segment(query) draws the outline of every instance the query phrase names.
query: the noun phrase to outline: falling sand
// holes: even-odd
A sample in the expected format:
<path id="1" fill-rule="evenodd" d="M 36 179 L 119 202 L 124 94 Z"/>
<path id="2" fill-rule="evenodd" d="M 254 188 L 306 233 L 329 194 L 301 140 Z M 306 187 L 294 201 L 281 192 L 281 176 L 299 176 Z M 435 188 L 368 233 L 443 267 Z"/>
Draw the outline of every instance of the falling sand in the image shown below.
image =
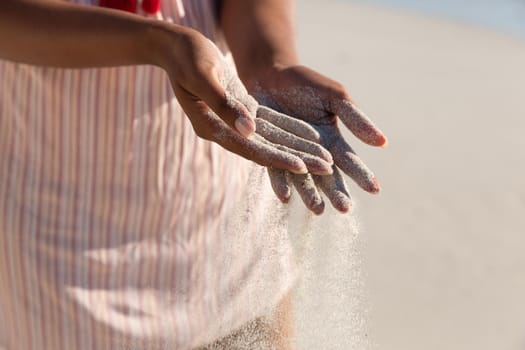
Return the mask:
<path id="1" fill-rule="evenodd" d="M 294 338 L 295 348 L 305 350 L 321 349 L 342 350 L 363 350 L 369 348 L 367 325 L 367 308 L 361 265 L 360 246 L 363 242 L 359 232 L 359 227 L 354 214 L 358 209 L 346 214 L 339 213 L 329 205 L 326 206 L 325 213 L 321 216 L 315 216 L 303 209 L 301 201 L 296 196 L 291 202 L 289 228 L 289 232 L 297 254 L 299 256 L 302 276 L 294 291 L 294 305 L 296 334 Z"/>
<path id="2" fill-rule="evenodd" d="M 292 287 L 292 310 L 293 326 L 291 341 L 294 349 L 309 350 L 320 349 L 363 350 L 368 348 L 366 325 L 366 308 L 362 283 L 358 228 L 353 214 L 338 212 L 328 204 L 323 216 L 316 216 L 306 208 L 302 201 L 311 202 L 311 207 L 324 205 L 311 174 L 297 175 L 291 179 L 296 188 L 304 187 L 316 192 L 303 191 L 300 195 L 295 190 L 288 204 L 281 203 L 273 192 L 266 168 L 253 164 L 253 168 L 247 181 L 241 201 L 233 211 L 223 239 L 224 249 L 228 251 L 232 259 L 238 259 L 245 254 L 252 254 L 253 247 L 264 247 L 259 253 L 262 259 L 273 271 L 265 271 L 255 280 L 248 282 L 256 284 L 258 292 L 262 295 L 279 291 L 279 299 L 275 300 L 274 307 Z M 317 167 L 323 175 L 322 168 L 332 166 L 332 156 L 317 144 L 320 135 L 312 127 L 305 123 L 264 107 L 258 107 L 232 73 L 227 70 L 223 82 L 226 90 L 252 113 L 257 109 L 257 130 L 251 142 L 299 155 L 297 151 L 305 152 L 306 156 L 300 156 L 311 172 Z M 246 294 L 244 313 L 257 317 L 253 322 L 236 326 L 237 331 L 199 350 L 280 350 L 273 340 L 277 337 L 272 331 L 271 322 L 276 318 L 286 318 L 286 315 L 275 315 L 275 308 L 260 304 L 258 296 Z M 342 177 L 338 171 L 331 182 L 319 181 L 322 190 L 333 194 L 329 199 L 338 209 L 350 204 L 344 201 L 347 191 Z M 259 242 L 247 241 L 246 230 L 257 230 L 261 234 L 252 237 Z M 294 272 L 295 277 L 291 275 L 282 276 L 278 267 L 282 265 Z M 290 195 L 290 188 L 276 188 L 281 199 Z M 231 293 L 242 293 L 242 286 L 235 286 Z M 309 157 L 315 158 L 319 165 L 308 161 Z M 246 227 L 246 217 L 250 217 L 250 227 Z M 302 136 L 299 140 L 291 134 Z M 230 266 L 226 260 L 223 266 Z M 280 183 L 273 181 L 274 187 Z"/>
<path id="3" fill-rule="evenodd" d="M 259 226 L 264 234 L 261 240 L 266 247 L 265 251 L 272 252 L 265 259 L 281 259 L 292 251 L 298 267 L 298 277 L 293 284 L 292 293 L 294 328 L 291 341 L 294 349 L 309 350 L 325 349 L 338 350 L 363 350 L 368 348 L 366 313 L 367 308 L 364 296 L 361 266 L 359 229 L 353 214 L 341 214 L 328 205 L 323 216 L 315 216 L 305 208 L 298 194 L 294 192 L 289 203 L 285 204 L 278 201 L 270 187 L 266 170 L 261 166 L 255 166 L 248 181 L 244 198 L 237 209 L 239 225 L 243 215 L 255 215 Z M 268 350 L 279 349 L 271 343 L 272 334 L 268 327 L 269 319 L 275 317 L 273 310 L 259 310 L 263 316 L 230 336 L 199 350 Z M 233 255 L 242 254 L 251 249 L 243 239 L 246 235 L 243 228 L 234 224 L 231 239 L 240 243 L 230 246 Z M 271 289 L 281 277 L 271 272 L 252 283 L 257 283 L 261 289 Z M 251 296 L 245 312 L 252 312 L 259 307 L 256 297 Z M 255 208 L 265 209 L 254 213 Z"/>

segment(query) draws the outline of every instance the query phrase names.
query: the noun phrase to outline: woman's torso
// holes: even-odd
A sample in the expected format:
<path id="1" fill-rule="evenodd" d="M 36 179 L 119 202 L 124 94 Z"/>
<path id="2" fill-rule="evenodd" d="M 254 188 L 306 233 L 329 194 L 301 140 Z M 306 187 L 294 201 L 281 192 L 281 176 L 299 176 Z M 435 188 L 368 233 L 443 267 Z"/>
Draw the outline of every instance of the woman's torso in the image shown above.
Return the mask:
<path id="1" fill-rule="evenodd" d="M 0 61 L 0 75 L 3 86 L 0 96 L 0 222 L 0 301 L 7 326 L 0 330 L 0 346 L 10 350 L 47 349 L 186 349 L 209 341 L 230 331 L 278 300 L 293 280 L 293 261 L 282 227 L 263 227 L 269 216 L 276 221 L 280 214 L 261 169 L 214 144 L 198 138 L 174 97 L 167 77 L 159 68 L 146 66 L 75 70 L 37 67 Z M 220 41 L 215 18 L 215 2 L 202 0 L 186 1 L 163 1 L 160 15 L 164 19 L 196 28 L 215 41 Z M 252 192 L 247 181 L 259 189 Z"/>

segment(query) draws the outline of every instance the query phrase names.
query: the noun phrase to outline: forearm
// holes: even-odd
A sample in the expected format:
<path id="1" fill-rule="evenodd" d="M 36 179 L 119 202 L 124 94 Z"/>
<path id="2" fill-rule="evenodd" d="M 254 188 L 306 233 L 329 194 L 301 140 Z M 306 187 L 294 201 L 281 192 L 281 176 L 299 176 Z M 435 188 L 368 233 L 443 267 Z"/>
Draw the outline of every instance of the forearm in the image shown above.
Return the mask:
<path id="1" fill-rule="evenodd" d="M 125 12 L 96 7 L 78 5 L 57 1 L 0 0 L 0 58 L 28 64 L 72 68 L 150 64 L 161 65 L 161 47 L 157 35 L 163 30 L 159 21 L 155 21 Z"/>
<path id="2" fill-rule="evenodd" d="M 293 0 L 223 0 L 221 11 L 221 25 L 236 62 L 240 77 L 247 84 L 254 75 L 262 74 L 269 67 L 294 65 L 298 62 L 295 41 L 295 24 L 294 17 L 295 5 Z"/>

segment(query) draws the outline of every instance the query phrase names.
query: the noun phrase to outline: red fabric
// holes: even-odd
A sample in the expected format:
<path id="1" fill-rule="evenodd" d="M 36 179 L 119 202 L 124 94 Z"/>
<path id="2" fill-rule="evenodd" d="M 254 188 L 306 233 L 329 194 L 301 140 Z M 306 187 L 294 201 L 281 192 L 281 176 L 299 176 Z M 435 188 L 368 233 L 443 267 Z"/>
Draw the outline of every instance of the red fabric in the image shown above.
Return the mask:
<path id="1" fill-rule="evenodd" d="M 121 10 L 129 12 L 136 13 L 137 11 L 137 0 L 99 0 L 99 6 L 115 9 Z"/>
<path id="2" fill-rule="evenodd" d="M 143 0 L 142 4 L 142 8 L 146 13 L 153 14 L 159 11 L 160 9 L 160 0 Z"/>

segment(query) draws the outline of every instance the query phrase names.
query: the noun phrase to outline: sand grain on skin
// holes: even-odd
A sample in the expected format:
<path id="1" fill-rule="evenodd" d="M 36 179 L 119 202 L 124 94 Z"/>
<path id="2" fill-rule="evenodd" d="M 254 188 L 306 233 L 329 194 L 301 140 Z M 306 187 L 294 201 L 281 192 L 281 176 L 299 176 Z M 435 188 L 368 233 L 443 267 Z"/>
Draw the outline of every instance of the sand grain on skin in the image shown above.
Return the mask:
<path id="1" fill-rule="evenodd" d="M 333 164 L 333 160 L 331 154 L 319 144 L 300 138 L 277 127 L 269 122 L 259 118 L 255 120 L 258 128 L 258 133 L 269 141 L 274 143 L 278 143 L 284 146 L 310 154 L 318 157 L 331 164 Z"/>

